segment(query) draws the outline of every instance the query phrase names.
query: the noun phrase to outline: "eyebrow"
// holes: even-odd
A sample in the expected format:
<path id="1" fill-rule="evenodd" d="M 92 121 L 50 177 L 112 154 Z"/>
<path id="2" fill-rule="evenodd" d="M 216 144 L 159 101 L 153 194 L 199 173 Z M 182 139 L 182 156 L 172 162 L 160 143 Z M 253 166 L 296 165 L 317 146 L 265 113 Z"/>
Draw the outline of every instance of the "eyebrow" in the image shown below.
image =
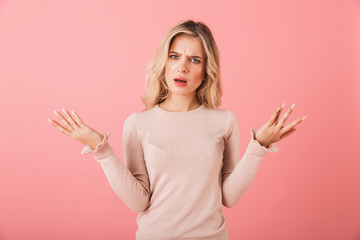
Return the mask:
<path id="1" fill-rule="evenodd" d="M 203 59 L 199 56 L 191 56 L 189 57 L 196 58 Z M 180 55 L 182 55 L 174 51 L 170 51 L 172 52 L 169 52 L 170 55 L 170 53 L 174 53 Z"/>

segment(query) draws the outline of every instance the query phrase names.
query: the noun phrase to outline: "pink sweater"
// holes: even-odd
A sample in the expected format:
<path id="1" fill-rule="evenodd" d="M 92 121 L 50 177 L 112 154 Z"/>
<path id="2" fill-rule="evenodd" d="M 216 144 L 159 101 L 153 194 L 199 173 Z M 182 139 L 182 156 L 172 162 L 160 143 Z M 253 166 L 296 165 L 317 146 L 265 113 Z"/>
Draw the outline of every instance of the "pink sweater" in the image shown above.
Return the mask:
<path id="1" fill-rule="evenodd" d="M 131 210 L 138 212 L 136 240 L 189 239 L 225 240 L 229 238 L 222 210 L 222 205 L 230 208 L 236 204 L 252 183 L 261 162 L 267 152 L 277 152 L 278 148 L 272 143 L 267 149 L 254 139 L 255 129 L 250 129 L 251 139 L 241 160 L 239 153 L 239 128 L 236 115 L 231 111 L 224 109 L 210 109 L 202 105 L 196 109 L 185 112 L 169 112 L 157 106 L 147 111 L 132 114 L 125 120 L 123 128 L 123 156 L 124 164 L 120 161 L 107 141 L 110 131 L 104 134 L 104 140 L 94 150 L 85 145 L 81 153 L 85 154 L 91 152 L 96 160 L 100 163 L 113 190 L 125 203 Z"/>

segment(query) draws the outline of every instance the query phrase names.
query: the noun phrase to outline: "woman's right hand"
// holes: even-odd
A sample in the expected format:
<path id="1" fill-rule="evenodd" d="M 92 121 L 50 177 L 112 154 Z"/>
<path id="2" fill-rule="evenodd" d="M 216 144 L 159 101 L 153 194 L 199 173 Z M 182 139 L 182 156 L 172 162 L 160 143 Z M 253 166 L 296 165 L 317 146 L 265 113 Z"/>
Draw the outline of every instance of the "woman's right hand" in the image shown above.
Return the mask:
<path id="1" fill-rule="evenodd" d="M 89 146 L 93 149 L 95 149 L 98 143 L 102 142 L 104 136 L 95 130 L 85 124 L 80 118 L 77 113 L 71 111 L 72 115 L 64 109 L 62 109 L 64 113 L 65 117 L 59 112 L 54 111 L 54 113 L 65 127 L 64 127 L 57 122 L 53 120 L 48 119 L 51 124 L 61 132 L 69 136 L 75 140 L 81 143 Z"/>

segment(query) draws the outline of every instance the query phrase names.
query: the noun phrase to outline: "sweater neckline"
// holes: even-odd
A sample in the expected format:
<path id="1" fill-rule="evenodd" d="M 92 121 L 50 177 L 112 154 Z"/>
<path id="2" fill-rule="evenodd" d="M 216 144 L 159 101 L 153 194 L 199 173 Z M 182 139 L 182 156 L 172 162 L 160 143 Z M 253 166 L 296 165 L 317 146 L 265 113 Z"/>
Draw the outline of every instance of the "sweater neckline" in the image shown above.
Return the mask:
<path id="1" fill-rule="evenodd" d="M 155 108 L 162 112 L 167 113 L 165 114 L 181 115 L 189 114 L 200 111 L 200 110 L 204 108 L 204 104 L 202 104 L 197 108 L 192 110 L 180 112 L 176 112 L 168 111 L 160 107 L 158 103 L 157 105 L 156 103 Z"/>

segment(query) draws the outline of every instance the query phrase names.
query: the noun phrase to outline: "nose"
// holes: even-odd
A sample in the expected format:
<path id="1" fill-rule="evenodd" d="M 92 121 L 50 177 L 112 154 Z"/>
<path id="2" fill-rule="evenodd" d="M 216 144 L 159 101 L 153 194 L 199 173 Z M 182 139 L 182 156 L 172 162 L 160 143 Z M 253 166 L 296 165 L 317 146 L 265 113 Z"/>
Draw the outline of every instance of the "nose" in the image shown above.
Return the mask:
<path id="1" fill-rule="evenodd" d="M 187 67 L 186 60 L 180 60 L 179 62 L 178 71 L 179 73 L 186 72 L 188 71 Z"/>

